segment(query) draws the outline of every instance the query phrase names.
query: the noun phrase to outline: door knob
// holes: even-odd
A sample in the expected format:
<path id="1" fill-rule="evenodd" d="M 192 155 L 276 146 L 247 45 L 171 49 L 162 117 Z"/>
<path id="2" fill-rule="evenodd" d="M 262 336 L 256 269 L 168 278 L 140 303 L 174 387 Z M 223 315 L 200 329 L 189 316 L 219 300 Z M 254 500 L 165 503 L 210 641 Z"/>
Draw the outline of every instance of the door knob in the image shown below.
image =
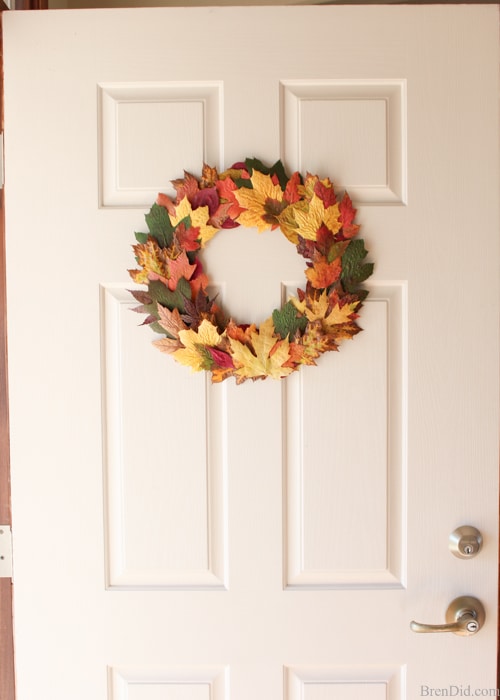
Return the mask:
<path id="1" fill-rule="evenodd" d="M 485 614 L 484 607 L 478 599 L 470 596 L 462 596 L 453 600 L 450 604 L 446 612 L 446 624 L 434 625 L 411 621 L 410 626 L 413 632 L 423 633 L 446 632 L 452 632 L 458 635 L 469 636 L 476 633 L 483 626 L 485 619 Z"/>
<path id="2" fill-rule="evenodd" d="M 449 538 L 449 546 L 450 550 L 457 558 L 468 559 L 472 558 L 478 554 L 482 548 L 483 540 L 481 533 L 477 528 L 470 526 L 461 526 L 452 532 Z"/>

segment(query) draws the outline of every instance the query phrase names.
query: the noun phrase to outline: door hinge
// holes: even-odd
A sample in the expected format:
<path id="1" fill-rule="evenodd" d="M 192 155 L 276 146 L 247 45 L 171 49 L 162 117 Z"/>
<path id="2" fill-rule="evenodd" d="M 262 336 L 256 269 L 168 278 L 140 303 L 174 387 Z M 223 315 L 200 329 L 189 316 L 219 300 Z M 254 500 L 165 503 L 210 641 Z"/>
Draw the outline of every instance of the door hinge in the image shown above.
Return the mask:
<path id="1" fill-rule="evenodd" d="M 12 578 L 12 538 L 11 527 L 8 525 L 0 525 L 0 578 Z"/>

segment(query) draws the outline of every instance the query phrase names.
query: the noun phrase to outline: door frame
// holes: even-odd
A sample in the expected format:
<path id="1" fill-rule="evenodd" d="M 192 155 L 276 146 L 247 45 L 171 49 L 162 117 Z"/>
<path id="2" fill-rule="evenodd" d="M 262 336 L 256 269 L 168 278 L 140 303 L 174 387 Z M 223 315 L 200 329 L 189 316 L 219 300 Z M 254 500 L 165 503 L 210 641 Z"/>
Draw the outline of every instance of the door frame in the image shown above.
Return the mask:
<path id="1" fill-rule="evenodd" d="M 2 185 L 0 191 L 0 525 L 12 526 L 10 484 L 10 446 L 8 388 L 7 314 L 6 282 L 5 219 L 4 190 Z M 12 595 L 13 591 L 12 579 L 0 577 L 0 669 L 0 700 L 15 700 L 15 675 Z M 0 0 L 0 138 L 3 138 L 4 126 L 4 110 L 3 11 L 10 11 L 8 6 Z M 15 0 L 16 10 L 48 10 L 48 0 Z M 500 597 L 498 603 L 499 617 L 497 633 L 497 688 L 500 688 Z M 474 2 L 487 4 L 496 2 L 496 0 L 471 0 Z M 355 4 L 370 4 L 369 0 L 355 0 Z M 452 0 L 450 4 L 461 4 Z"/>
<path id="2" fill-rule="evenodd" d="M 11 526 L 10 469 L 10 444 L 9 421 L 8 388 L 6 293 L 5 219 L 4 200 L 4 191 L 3 186 L 0 190 L 0 524 Z M 14 654 L 12 604 L 12 580 L 8 578 L 0 578 L 0 669 L 0 698 L 7 700 L 15 700 Z M 0 130 L 3 138 L 4 125 L 3 56 L 3 11 L 8 9 L 4 2 L 0 2 Z"/>

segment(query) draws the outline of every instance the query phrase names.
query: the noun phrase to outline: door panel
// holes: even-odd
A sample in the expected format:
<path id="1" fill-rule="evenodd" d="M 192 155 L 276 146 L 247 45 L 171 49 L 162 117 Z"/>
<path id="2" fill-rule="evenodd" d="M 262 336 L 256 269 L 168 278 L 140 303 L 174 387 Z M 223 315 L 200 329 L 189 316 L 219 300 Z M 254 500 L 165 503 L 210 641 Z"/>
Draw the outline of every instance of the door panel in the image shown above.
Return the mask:
<path id="1" fill-rule="evenodd" d="M 269 698 L 325 700 L 413 700 L 426 688 L 494 688 L 496 681 L 498 402 L 498 103 L 498 8 L 491 6 L 353 7 L 211 8 L 12 13 L 5 18 L 5 113 L 7 262 L 17 691 L 19 699 L 214 700 Z M 144 230 L 144 215 L 159 191 L 173 193 L 170 183 L 186 169 L 199 174 L 203 161 L 222 169 L 248 155 L 331 178 L 354 197 L 363 237 L 375 266 L 357 337 L 284 381 L 212 384 L 151 348 L 152 333 L 139 325 L 127 270 L 133 266 L 133 232 Z M 260 323 L 304 282 L 303 262 L 279 230 L 262 234 L 240 228 L 217 233 L 203 255 L 215 292 L 237 322 Z M 410 619 L 441 624 L 449 601 L 461 594 L 477 595 L 487 608 L 485 628 L 469 640 L 451 634 L 417 635 L 409 630 Z M 484 535 L 484 550 L 471 562 L 454 558 L 448 550 L 448 535 L 461 524 L 475 524 Z"/>

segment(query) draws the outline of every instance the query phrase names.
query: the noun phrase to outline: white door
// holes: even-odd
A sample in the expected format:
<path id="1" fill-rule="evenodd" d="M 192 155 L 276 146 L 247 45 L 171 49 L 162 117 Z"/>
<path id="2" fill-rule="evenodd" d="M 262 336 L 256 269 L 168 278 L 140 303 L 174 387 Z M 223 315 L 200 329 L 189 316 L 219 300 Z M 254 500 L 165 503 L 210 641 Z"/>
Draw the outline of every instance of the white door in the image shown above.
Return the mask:
<path id="1" fill-rule="evenodd" d="M 498 400 L 498 161 L 497 132 L 498 8 L 494 6 L 322 7 L 178 9 L 12 13 L 4 15 L 6 211 L 17 700 L 256 700 L 413 700 L 421 696 L 483 694 L 496 687 Z M 194 374 L 154 348 L 129 293 L 135 231 L 145 231 L 144 216 L 155 199 L 184 169 L 199 175 L 203 161 L 221 169 L 248 156 L 331 179 L 354 198 L 362 236 L 375 267 L 360 320 L 364 332 L 283 381 L 210 384 L 204 373 Z M 206 248 L 206 268 L 228 311 L 241 322 L 261 323 L 289 292 L 304 284 L 303 260 L 278 230 L 260 235 L 243 228 L 221 231 Z M 448 603 L 464 593 L 480 598 L 487 612 L 484 627 L 472 637 L 411 632 L 410 621 L 443 624 Z M 455 558 L 448 549 L 449 534 L 460 525 L 475 525 L 485 537 L 482 552 L 471 560 Z"/>

